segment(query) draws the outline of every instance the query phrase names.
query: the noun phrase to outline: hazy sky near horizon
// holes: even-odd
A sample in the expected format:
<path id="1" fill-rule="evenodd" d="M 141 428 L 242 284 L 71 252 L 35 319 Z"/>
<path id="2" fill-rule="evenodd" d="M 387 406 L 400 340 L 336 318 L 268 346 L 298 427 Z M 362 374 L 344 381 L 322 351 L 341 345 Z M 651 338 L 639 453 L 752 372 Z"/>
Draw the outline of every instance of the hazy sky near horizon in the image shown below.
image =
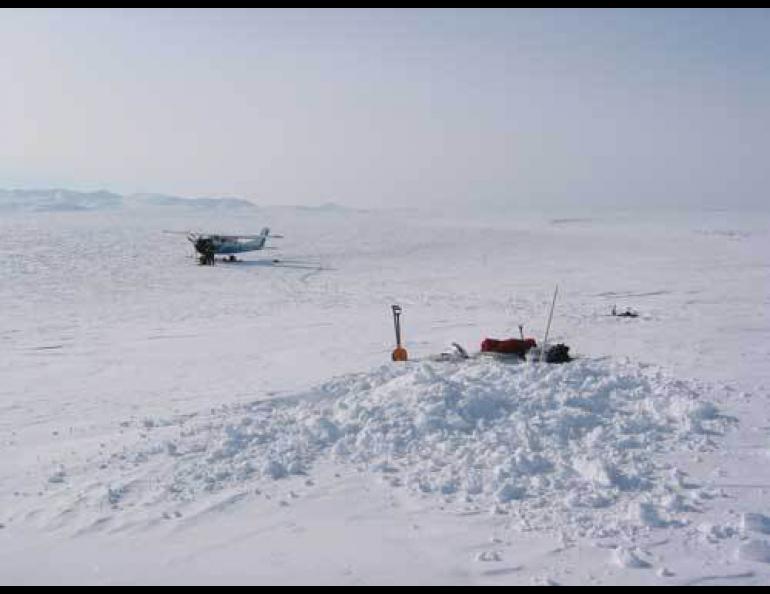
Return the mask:
<path id="1" fill-rule="evenodd" d="M 394 205 L 504 207 L 547 205 L 626 208 L 639 204 L 674 206 L 766 207 L 770 191 L 770 10 L 752 10 L 292 9 L 288 10 L 0 9 L 0 187 L 61 187 L 186 195 L 235 195 L 270 204 L 337 202 L 362 208 Z"/>

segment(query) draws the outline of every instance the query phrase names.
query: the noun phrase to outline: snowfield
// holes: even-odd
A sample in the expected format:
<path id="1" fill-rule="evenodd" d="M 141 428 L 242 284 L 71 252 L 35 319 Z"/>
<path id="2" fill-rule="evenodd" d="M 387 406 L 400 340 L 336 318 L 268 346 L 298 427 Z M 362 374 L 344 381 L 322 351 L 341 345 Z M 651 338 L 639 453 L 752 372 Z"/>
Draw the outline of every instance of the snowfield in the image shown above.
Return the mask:
<path id="1" fill-rule="evenodd" d="M 770 407 L 769 232 L 767 215 L 724 213 L 625 213 L 431 217 L 411 211 L 366 212 L 330 205 L 317 208 L 251 207 L 235 200 L 214 206 L 167 197 L 124 198 L 109 193 L 76 196 L 42 193 L 25 209 L 24 196 L 0 194 L 0 234 L 0 583 L 533 584 L 766 584 L 770 579 Z M 465 361 L 436 359 L 453 340 L 475 352 L 483 338 L 517 336 L 519 323 L 540 342 L 555 282 L 560 288 L 551 340 L 568 343 L 577 359 L 569 364 L 511 363 L 481 356 Z M 275 251 L 247 254 L 242 263 L 198 267 L 184 238 L 161 233 L 165 229 L 252 233 L 266 225 L 286 236 Z M 405 343 L 412 361 L 394 365 L 391 303 L 402 304 Z M 611 306 L 639 310 L 636 320 L 610 317 Z"/>

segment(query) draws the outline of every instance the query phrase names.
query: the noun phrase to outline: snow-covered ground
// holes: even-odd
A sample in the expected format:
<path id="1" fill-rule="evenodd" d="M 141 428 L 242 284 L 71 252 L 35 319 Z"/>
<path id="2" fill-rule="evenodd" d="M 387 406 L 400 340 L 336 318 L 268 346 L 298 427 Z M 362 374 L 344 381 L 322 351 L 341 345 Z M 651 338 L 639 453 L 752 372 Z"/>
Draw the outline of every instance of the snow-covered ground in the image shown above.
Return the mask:
<path id="1" fill-rule="evenodd" d="M 190 583 L 764 584 L 770 581 L 770 319 L 770 232 L 766 213 L 618 213 L 434 217 L 409 211 L 365 212 L 330 206 L 315 208 L 188 207 L 174 200 L 111 200 L 109 209 L 92 208 L 100 196 L 81 199 L 72 210 L 58 197 L 41 201 L 32 213 L 18 207 L 0 212 L 0 583 Z M 482 357 L 463 362 L 432 359 L 454 340 L 475 352 L 484 337 L 518 336 L 518 324 L 540 341 L 555 282 L 561 288 L 551 335 L 580 357 L 569 365 L 512 364 Z M 277 251 L 249 254 L 242 263 L 199 268 L 184 237 L 162 234 L 164 228 L 253 233 L 265 225 L 286 236 Z M 405 343 L 413 362 L 391 364 L 393 302 L 402 304 Z M 614 304 L 641 312 L 636 320 L 608 316 Z"/>

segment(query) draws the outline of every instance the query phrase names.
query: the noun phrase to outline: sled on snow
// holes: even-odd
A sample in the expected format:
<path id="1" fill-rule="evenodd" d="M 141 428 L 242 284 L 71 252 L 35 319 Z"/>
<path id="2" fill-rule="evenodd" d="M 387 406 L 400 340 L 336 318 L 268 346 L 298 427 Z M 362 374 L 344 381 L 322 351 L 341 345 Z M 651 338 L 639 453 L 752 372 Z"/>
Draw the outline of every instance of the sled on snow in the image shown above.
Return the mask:
<path id="1" fill-rule="evenodd" d="M 453 342 L 450 349 L 439 354 L 428 358 L 428 360 L 443 362 L 461 362 L 465 360 L 484 358 L 491 358 L 501 362 L 510 363 L 520 363 L 526 361 L 541 361 L 541 349 L 533 339 L 509 339 L 503 340 L 485 339 L 482 343 L 480 352 L 469 354 L 459 343 Z M 548 347 L 542 356 L 542 360 L 548 363 L 565 363 L 575 359 L 569 353 L 570 347 L 562 343 L 559 343 Z M 516 343 L 527 343 L 524 345 Z"/>

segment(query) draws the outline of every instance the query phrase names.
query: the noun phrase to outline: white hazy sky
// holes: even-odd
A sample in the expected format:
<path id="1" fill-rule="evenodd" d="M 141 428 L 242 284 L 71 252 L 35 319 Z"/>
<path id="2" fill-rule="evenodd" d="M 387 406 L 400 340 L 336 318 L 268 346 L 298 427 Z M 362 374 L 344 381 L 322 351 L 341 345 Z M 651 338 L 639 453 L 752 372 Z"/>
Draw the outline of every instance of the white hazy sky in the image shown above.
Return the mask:
<path id="1" fill-rule="evenodd" d="M 636 11 L 616 10 L 235 10 L 1 10 L 0 15 L 0 187 L 106 188 L 125 193 L 149 191 L 188 195 L 238 195 L 263 203 L 318 203 L 328 201 L 363 207 L 418 205 L 501 206 L 563 205 L 625 208 L 643 202 L 650 205 L 759 207 L 768 204 L 770 185 L 770 12 L 761 10 Z"/>

